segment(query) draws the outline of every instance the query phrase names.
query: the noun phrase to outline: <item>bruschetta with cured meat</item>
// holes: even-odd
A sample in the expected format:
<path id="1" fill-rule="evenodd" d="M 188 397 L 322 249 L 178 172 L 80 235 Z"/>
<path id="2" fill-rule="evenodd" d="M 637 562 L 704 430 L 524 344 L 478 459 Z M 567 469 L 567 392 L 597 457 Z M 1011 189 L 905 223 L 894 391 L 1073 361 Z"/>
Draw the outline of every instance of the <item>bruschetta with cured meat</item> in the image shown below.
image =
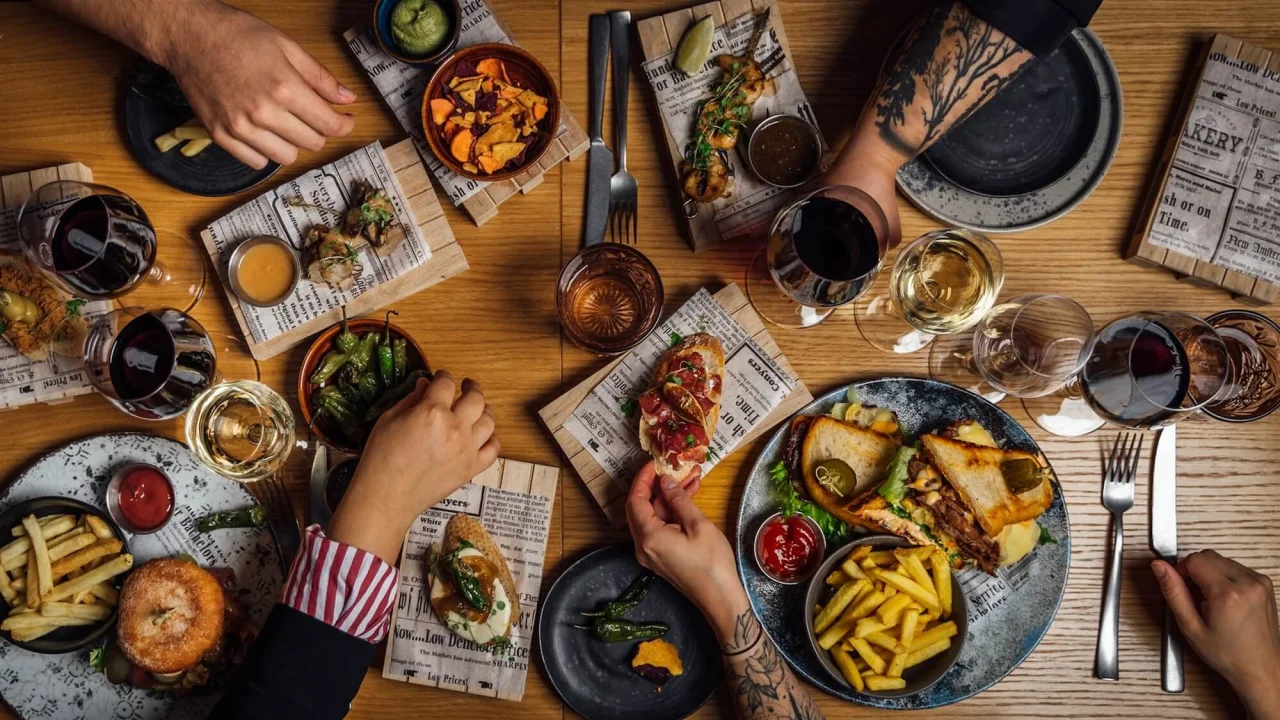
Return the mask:
<path id="1" fill-rule="evenodd" d="M 659 475 L 671 475 L 682 482 L 695 467 L 706 461 L 719 414 L 725 374 L 725 355 L 723 345 L 719 339 L 707 333 L 698 333 L 684 338 L 665 353 L 655 368 L 651 386 L 638 399 L 641 415 L 639 434 L 641 447 L 652 455 Z"/>

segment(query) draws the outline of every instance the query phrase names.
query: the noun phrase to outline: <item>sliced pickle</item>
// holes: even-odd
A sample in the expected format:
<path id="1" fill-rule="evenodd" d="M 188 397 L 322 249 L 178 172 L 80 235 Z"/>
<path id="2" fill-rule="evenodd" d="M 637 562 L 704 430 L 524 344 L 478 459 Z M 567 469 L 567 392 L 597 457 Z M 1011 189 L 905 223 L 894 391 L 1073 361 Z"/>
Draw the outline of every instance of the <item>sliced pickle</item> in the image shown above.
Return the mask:
<path id="1" fill-rule="evenodd" d="M 853 495 L 857 486 L 857 477 L 855 471 L 844 461 L 837 459 L 831 459 L 819 463 L 814 470 L 815 478 L 818 484 L 839 497 L 845 498 Z"/>
<path id="2" fill-rule="evenodd" d="M 1034 460 L 1027 458 L 1017 458 L 1001 462 L 1001 470 L 1010 493 L 1019 494 L 1035 489 L 1046 480 L 1050 472 L 1048 468 L 1039 466 Z"/>

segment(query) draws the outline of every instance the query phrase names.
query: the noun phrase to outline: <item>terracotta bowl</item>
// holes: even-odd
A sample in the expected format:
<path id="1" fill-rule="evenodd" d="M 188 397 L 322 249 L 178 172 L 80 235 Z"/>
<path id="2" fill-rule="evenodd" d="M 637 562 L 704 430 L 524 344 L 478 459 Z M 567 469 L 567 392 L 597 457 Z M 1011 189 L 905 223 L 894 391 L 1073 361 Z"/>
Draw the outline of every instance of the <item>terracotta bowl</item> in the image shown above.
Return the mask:
<path id="1" fill-rule="evenodd" d="M 332 430 L 325 418 L 321 417 L 312 425 L 314 410 L 311 399 L 311 394 L 324 385 L 314 385 L 308 381 L 321 360 L 333 347 L 334 338 L 341 330 L 341 323 L 332 326 L 316 337 L 304 357 L 297 384 L 298 400 L 303 419 L 303 425 L 311 427 L 313 436 L 333 447 L 349 453 L 359 453 L 361 448 L 352 446 L 340 433 Z M 425 354 L 417 341 L 393 322 L 390 326 L 391 337 L 407 339 L 408 344 L 408 371 L 429 370 Z M 370 331 L 383 331 L 384 320 L 370 317 L 352 319 L 347 322 L 352 331 L 362 337 Z"/>
<path id="2" fill-rule="evenodd" d="M 460 176 L 483 182 L 501 181 L 517 176 L 536 164 L 556 137 L 560 123 L 560 97 L 559 92 L 549 72 L 537 59 L 519 47 L 500 43 L 485 43 L 464 48 L 447 57 L 433 74 L 425 90 L 421 114 L 424 132 L 431 150 L 444 165 Z M 456 74 L 455 69 L 459 61 L 466 60 L 474 63 L 486 58 L 496 58 L 502 60 L 511 81 L 548 99 L 548 113 L 540 122 L 534 141 L 526 148 L 524 160 L 520 165 L 491 174 L 475 173 L 466 170 L 449 152 L 442 128 L 431 122 L 429 100 L 443 97 L 450 81 Z"/>

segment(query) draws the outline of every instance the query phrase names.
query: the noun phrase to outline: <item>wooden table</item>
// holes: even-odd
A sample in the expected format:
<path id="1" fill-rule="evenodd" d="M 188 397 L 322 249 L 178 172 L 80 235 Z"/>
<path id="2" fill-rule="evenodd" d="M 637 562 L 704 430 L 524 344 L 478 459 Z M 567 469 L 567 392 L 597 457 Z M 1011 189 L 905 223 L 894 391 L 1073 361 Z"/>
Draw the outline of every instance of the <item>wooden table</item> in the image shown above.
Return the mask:
<path id="1" fill-rule="evenodd" d="M 1109 0 L 1092 24 L 1118 66 L 1124 89 L 1125 127 L 1118 157 L 1097 192 L 1070 216 L 1037 230 L 998 238 L 1007 266 L 1006 297 L 1032 291 L 1065 293 L 1083 302 L 1100 322 L 1142 308 L 1186 310 L 1202 314 L 1237 306 L 1225 294 L 1180 283 L 1165 272 L 1137 268 L 1120 260 L 1198 42 L 1217 30 L 1269 48 L 1280 48 L 1280 1 Z M 435 365 L 478 378 L 495 408 L 505 457 L 565 464 L 536 420 L 536 410 L 596 369 L 600 362 L 561 339 L 556 319 L 553 288 L 560 266 L 579 245 L 586 166 L 574 162 L 554 169 L 532 196 L 505 203 L 498 218 L 479 229 L 452 206 L 446 212 L 472 269 L 399 305 L 401 322 L 422 342 Z M 1147 568 L 1146 483 L 1139 483 L 1136 510 L 1129 514 L 1121 623 L 1122 681 L 1106 684 L 1090 678 L 1109 518 L 1098 502 L 1100 460 L 1111 433 L 1064 441 L 1036 429 L 1017 401 L 1003 406 L 1033 432 L 1059 471 L 1072 519 L 1073 563 L 1065 600 L 1050 633 L 1019 670 L 979 697 L 932 714 L 938 717 L 1218 717 L 1234 706 L 1230 692 L 1191 656 L 1185 694 L 1167 696 L 1159 690 L 1159 594 Z M 128 155 L 117 128 L 117 79 L 133 60 L 130 52 L 24 2 L 0 2 L 0 174 L 79 160 L 91 166 L 98 181 L 121 188 L 139 200 L 158 225 L 191 233 L 246 198 L 204 199 L 181 194 L 150 177 Z M 1280 414 L 1247 426 L 1188 422 L 1179 435 L 1180 546 L 1185 550 L 1213 547 L 1273 576 L 1280 575 L 1280 502 L 1273 468 L 1280 463 Z M 924 6 L 924 0 L 891 3 L 839 0 L 788 0 L 783 11 L 796 67 L 829 139 L 840 140 L 866 97 L 876 69 L 898 29 Z M 698 288 L 740 280 L 756 246 L 725 247 L 692 256 L 681 237 L 671 172 L 649 88 L 634 71 L 631 86 L 630 168 L 641 184 L 640 246 L 659 266 L 673 310 Z M 272 181 L 282 181 L 377 139 L 390 143 L 404 136 L 338 37 L 366 16 L 368 2 L 241 0 L 238 4 L 284 29 L 360 94 L 354 135 L 307 154 Z M 566 102 L 579 117 L 586 118 L 587 14 L 616 8 L 603 0 L 487 0 L 503 15 L 520 14 L 517 38 L 557 75 Z M 771 332 L 815 394 L 863 377 L 927 374 L 926 354 L 890 358 L 862 341 L 847 311 L 812 330 Z M 3 417 L 7 437 L 0 447 L 0 476 L 8 476 L 68 440 L 108 430 L 139 429 L 181 438 L 179 424 L 134 422 L 95 395 L 62 406 L 22 408 Z M 569 716 L 539 670 L 532 671 L 521 707 L 383 680 L 371 668 L 350 718 L 469 717 L 502 711 L 532 718 Z M 568 470 L 557 501 L 549 553 L 548 584 L 570 562 L 596 546 L 626 537 L 610 528 L 583 487 Z M 735 522 L 738 493 L 760 442 L 733 455 L 705 480 L 696 502 L 724 529 Z M 292 387 L 302 350 L 266 362 L 265 380 L 281 391 Z M 193 314 L 213 329 L 233 332 L 228 304 L 216 294 L 203 300 Z M 900 200 L 907 239 L 939 227 Z M 831 717 L 875 714 L 820 695 L 820 704 Z M 667 0 L 631 5 L 635 19 L 683 6 Z M 290 463 L 296 500 L 303 500 L 307 465 L 300 456 Z M 723 693 L 697 717 L 731 714 Z"/>

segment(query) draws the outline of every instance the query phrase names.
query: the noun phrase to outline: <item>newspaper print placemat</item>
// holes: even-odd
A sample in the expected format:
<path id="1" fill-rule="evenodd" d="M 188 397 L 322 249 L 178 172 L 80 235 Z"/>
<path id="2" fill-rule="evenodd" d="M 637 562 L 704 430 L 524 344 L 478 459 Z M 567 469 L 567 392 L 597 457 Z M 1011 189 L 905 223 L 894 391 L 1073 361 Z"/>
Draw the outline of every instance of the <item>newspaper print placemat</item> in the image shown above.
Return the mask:
<path id="1" fill-rule="evenodd" d="M 712 87 L 723 75 L 715 60 L 723 54 L 743 55 L 748 47 L 756 16 L 749 13 L 730 20 L 715 30 L 710 56 L 702 72 L 690 77 L 674 67 L 674 52 L 646 60 L 643 71 L 655 93 L 663 122 L 680 156 L 672 159 L 679 166 L 686 146 L 693 140 L 698 109 L 712 95 Z M 731 195 L 701 209 L 713 211 L 715 227 L 722 242 L 762 237 L 779 209 L 797 195 L 797 190 L 776 188 L 763 182 L 750 171 L 744 158 L 746 131 L 737 147 L 730 152 L 734 175 L 734 188 Z M 806 119 L 817 129 L 818 123 L 791 62 L 779 38 L 780 12 L 776 5 L 770 13 L 769 28 L 760 39 L 754 57 L 764 70 L 769 81 L 764 94 L 754 105 L 747 128 L 774 114 L 794 114 Z M 824 155 L 828 147 L 824 138 L 822 148 Z"/>
<path id="2" fill-rule="evenodd" d="M 383 52 L 378 43 L 372 27 L 357 27 L 347 31 L 343 36 L 351 50 L 414 143 L 425 164 L 455 205 L 460 205 L 489 184 L 460 176 L 449 169 L 432 153 L 425 139 L 422 124 L 423 95 L 431 75 L 431 70 L 402 63 Z M 495 16 L 483 0 L 468 0 L 462 3 L 462 21 L 458 49 L 484 43 L 516 44 L 503 29 Z M 563 121 L 557 131 L 557 137 L 562 137 L 568 130 Z"/>
<path id="3" fill-rule="evenodd" d="M 522 700 L 528 672 L 532 637 L 539 600 L 553 500 L 559 475 L 557 468 L 501 459 L 490 468 L 418 518 L 408 533 L 401 557 L 398 599 L 392 620 L 389 644 L 383 669 L 385 678 L 513 701 Z M 452 633 L 431 607 L 427 563 L 432 547 L 440 545 L 447 522 L 458 512 L 476 516 L 499 547 L 511 571 L 520 604 L 520 616 L 513 625 L 510 646 L 495 650 L 483 648 Z"/>
<path id="4" fill-rule="evenodd" d="M 619 364 L 580 404 L 563 426 L 616 483 L 629 484 L 636 472 L 649 460 L 649 455 L 639 445 L 637 429 L 640 413 L 635 399 L 650 387 L 652 371 L 662 354 L 684 336 L 698 332 L 707 332 L 719 338 L 725 347 L 725 378 L 719 418 L 712 440 L 710 458 L 703 466 L 704 473 L 709 471 L 740 444 L 744 437 L 790 394 L 797 383 L 704 288 L 667 319 Z"/>
<path id="5" fill-rule="evenodd" d="M 260 346 L 286 335 L 302 338 L 327 324 L 329 316 L 361 297 L 424 267 L 433 254 L 381 145 L 376 142 L 329 164 L 303 175 L 264 194 L 214 222 L 201 235 L 225 286 L 229 256 L 241 242 L 260 235 L 279 236 L 301 253 L 304 233 L 315 225 L 335 225 L 341 223 L 341 216 L 309 207 L 294 207 L 288 200 L 300 198 L 303 203 L 344 212 L 352 204 L 352 183 L 360 179 L 388 192 L 405 232 L 405 240 L 385 257 L 366 244 L 358 249 L 356 261 L 363 269 L 349 290 L 309 280 L 305 274 L 289 299 L 269 308 L 254 307 L 229 295 L 255 357 L 261 359 Z M 376 306 L 353 311 L 353 315 L 373 310 Z M 267 357 L 285 349 L 287 345 L 276 347 Z M 393 302 L 397 297 L 384 297 L 383 302 Z"/>
<path id="6" fill-rule="evenodd" d="M 1210 54 L 1189 116 L 1181 134 L 1171 169 L 1149 237 L 1150 243 L 1270 282 L 1280 282 L 1280 74 L 1274 62 L 1271 68 L 1221 51 Z"/>

